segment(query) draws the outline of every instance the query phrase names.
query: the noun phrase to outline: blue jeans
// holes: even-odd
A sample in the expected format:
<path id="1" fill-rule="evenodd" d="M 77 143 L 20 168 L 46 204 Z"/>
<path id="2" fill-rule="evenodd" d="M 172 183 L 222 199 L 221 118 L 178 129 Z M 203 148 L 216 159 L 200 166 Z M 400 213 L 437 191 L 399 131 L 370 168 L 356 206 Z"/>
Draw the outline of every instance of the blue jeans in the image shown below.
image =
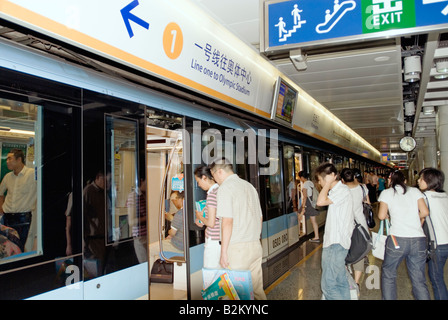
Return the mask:
<path id="1" fill-rule="evenodd" d="M 429 300 L 430 297 L 426 282 L 426 276 L 425 272 L 426 266 L 426 238 L 424 237 L 407 238 L 401 237 L 395 237 L 400 248 L 396 249 L 391 237 L 388 235 L 385 246 L 385 255 L 382 267 L 381 283 L 382 287 L 382 298 L 385 300 L 397 300 L 397 288 L 396 284 L 397 270 L 402 261 L 406 258 L 406 263 L 412 286 L 412 291 L 416 300 Z"/>
<path id="2" fill-rule="evenodd" d="M 448 300 L 448 296 L 447 287 L 445 283 L 444 276 L 444 267 L 446 262 L 448 258 L 448 243 L 443 245 L 438 245 L 436 251 L 436 257 L 435 262 L 432 258 L 428 264 L 428 271 L 430 279 L 432 284 L 434 295 L 435 300 Z"/>
<path id="3" fill-rule="evenodd" d="M 322 271 L 321 286 L 322 292 L 326 300 L 350 300 L 350 289 L 346 274 L 345 259 L 348 253 L 348 249 L 343 248 L 340 244 L 333 244 L 328 247 L 323 248 L 321 266 L 322 264 Z"/>

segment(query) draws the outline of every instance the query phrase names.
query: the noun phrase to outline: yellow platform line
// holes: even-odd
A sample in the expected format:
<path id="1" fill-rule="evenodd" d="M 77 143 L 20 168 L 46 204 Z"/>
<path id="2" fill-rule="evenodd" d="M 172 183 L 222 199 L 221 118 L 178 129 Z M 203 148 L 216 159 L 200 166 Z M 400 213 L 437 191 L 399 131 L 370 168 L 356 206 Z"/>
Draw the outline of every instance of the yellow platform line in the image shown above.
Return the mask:
<path id="1" fill-rule="evenodd" d="M 273 290 L 276 286 L 283 282 L 291 273 L 294 269 L 298 267 L 304 263 L 316 253 L 316 252 L 322 248 L 323 244 L 321 242 L 321 244 L 310 252 L 305 258 L 301 260 L 288 271 L 273 283 L 263 291 L 265 291 L 265 294 L 269 294 L 269 292 Z"/>

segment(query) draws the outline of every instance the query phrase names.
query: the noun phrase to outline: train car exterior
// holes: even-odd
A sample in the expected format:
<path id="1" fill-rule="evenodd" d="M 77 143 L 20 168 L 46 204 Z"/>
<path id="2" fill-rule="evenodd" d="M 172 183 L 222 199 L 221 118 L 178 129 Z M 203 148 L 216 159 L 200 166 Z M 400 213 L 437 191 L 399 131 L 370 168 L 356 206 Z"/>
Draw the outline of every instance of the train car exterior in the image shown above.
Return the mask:
<path id="1" fill-rule="evenodd" d="M 103 65 L 102 73 L 40 51 L 0 38 L 0 138 L 2 154 L 2 179 L 6 172 L 6 157 L 12 149 L 22 149 L 26 167 L 33 170 L 36 199 L 28 222 L 29 231 L 22 247 L 18 246 L 14 233 L 2 222 L 0 267 L 1 299 L 117 299 L 160 298 L 160 286 L 165 292 L 165 285 L 150 281 L 152 265 L 160 258 L 174 262 L 175 281 L 170 287 L 174 298 L 201 299 L 204 231 L 194 223 L 195 202 L 204 198 L 205 194 L 194 181 L 193 169 L 223 155 L 233 161 L 235 173 L 253 184 L 258 189 L 263 215 L 263 258 L 266 263 L 298 242 L 301 236 L 310 232 L 305 223 L 297 220 L 297 174 L 301 169 L 310 172 L 320 163 L 330 160 L 339 167 L 356 166 L 362 169 L 377 165 L 375 155 L 370 159 L 356 154 L 367 148 L 359 137 L 346 144 L 347 139 L 332 141 L 333 126 L 344 127 L 298 87 L 302 109 L 289 125 L 271 120 L 269 109 L 271 105 L 273 86 L 280 74 L 270 65 L 257 59 L 252 71 L 254 78 L 263 67 L 276 74 L 253 89 L 260 90 L 259 98 L 253 90 L 248 101 L 221 99 L 223 89 L 213 89 L 211 103 L 197 103 L 209 99 L 211 94 L 175 85 L 157 77 L 145 78 L 144 72 L 138 71 L 131 81 L 110 74 L 111 69 L 122 75 L 130 75 L 128 66 L 119 67 L 112 61 Z M 183 192 L 184 198 L 182 212 L 183 235 L 182 248 L 171 248 L 165 240 L 167 225 L 165 217 L 180 211 L 171 197 L 173 191 Z M 248 87 L 238 91 L 246 100 Z M 347 136 L 351 132 L 345 128 L 338 136 Z M 324 224 L 325 214 L 323 210 L 318 223 Z M 197 71 L 201 64 L 197 61 L 192 67 Z M 246 107 L 261 101 L 260 107 Z"/>

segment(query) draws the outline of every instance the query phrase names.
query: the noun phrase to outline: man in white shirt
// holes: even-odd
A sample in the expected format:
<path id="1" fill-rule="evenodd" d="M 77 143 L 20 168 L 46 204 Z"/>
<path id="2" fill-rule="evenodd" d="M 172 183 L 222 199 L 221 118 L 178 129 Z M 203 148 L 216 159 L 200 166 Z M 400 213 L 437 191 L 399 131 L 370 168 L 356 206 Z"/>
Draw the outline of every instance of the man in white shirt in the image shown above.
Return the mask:
<path id="1" fill-rule="evenodd" d="M 238 177 L 233 171 L 232 164 L 224 159 L 219 159 L 209 167 L 216 182 L 220 185 L 217 195 L 217 216 L 221 219 L 221 254 L 220 263 L 223 268 L 229 268 L 235 270 L 250 270 L 251 272 L 255 300 L 266 300 L 266 296 L 263 289 L 262 262 L 262 248 L 260 240 L 262 227 L 262 213 L 258 194 L 255 188 L 248 182 Z"/>
<path id="2" fill-rule="evenodd" d="M 6 162 L 8 169 L 12 171 L 7 173 L 4 177 L 0 185 L 0 216 L 3 216 L 4 225 L 15 229 L 18 233 L 20 238 L 20 248 L 23 252 L 30 228 L 32 216 L 32 211 L 36 209 L 37 191 L 37 185 L 34 176 L 34 169 L 25 166 L 25 157 L 23 151 L 19 149 L 11 149 L 7 156 Z M 6 198 L 4 195 L 7 190 Z"/>
<path id="3" fill-rule="evenodd" d="M 324 235 L 322 258 L 322 268 L 321 289 L 326 300 L 350 300 L 350 289 L 346 275 L 345 262 L 346 257 L 351 244 L 351 237 L 354 226 L 354 218 L 352 198 L 349 188 L 340 181 L 337 180 L 337 171 L 334 165 L 329 163 L 325 163 L 316 168 L 316 176 L 322 188 L 317 200 L 317 206 L 328 206 Z"/>

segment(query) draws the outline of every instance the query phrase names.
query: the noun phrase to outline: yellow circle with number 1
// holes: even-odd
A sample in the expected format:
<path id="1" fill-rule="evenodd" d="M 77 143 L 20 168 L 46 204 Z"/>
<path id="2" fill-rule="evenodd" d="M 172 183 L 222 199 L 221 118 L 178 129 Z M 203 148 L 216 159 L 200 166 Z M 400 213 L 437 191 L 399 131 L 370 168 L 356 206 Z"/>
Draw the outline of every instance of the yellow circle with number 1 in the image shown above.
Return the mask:
<path id="1" fill-rule="evenodd" d="M 177 59 L 180 55 L 182 51 L 183 47 L 183 36 L 182 31 L 178 24 L 172 22 L 167 25 L 164 31 L 163 38 L 163 47 L 166 55 L 171 59 Z"/>

